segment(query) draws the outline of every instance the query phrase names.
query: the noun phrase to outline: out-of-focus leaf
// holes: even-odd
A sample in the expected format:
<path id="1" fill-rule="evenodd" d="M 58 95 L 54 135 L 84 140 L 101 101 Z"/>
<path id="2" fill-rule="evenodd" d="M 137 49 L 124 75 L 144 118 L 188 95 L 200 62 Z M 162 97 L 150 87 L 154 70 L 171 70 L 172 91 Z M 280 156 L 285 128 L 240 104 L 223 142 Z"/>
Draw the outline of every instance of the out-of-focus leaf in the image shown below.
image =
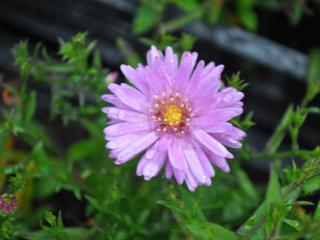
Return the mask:
<path id="1" fill-rule="evenodd" d="M 316 177 L 315 177 L 307 180 L 303 185 L 303 191 L 307 194 L 311 194 L 319 190 L 320 188 L 320 176 Z"/>
<path id="2" fill-rule="evenodd" d="M 220 225 L 212 223 L 209 225 L 211 225 L 213 232 L 213 233 L 217 240 L 221 239 L 236 240 L 238 239 L 237 235 L 233 232 L 225 228 Z"/>
<path id="3" fill-rule="evenodd" d="M 39 143 L 35 145 L 32 151 L 32 158 L 35 164 L 37 170 L 46 176 L 48 176 L 50 171 L 50 162 L 46 153 L 43 147 L 43 143 L 41 142 L 39 142 Z"/>
<path id="4" fill-rule="evenodd" d="M 29 74 L 33 66 L 32 63 L 32 59 L 29 54 L 28 43 L 27 41 L 22 41 L 17 44 L 16 44 L 12 50 L 12 54 L 14 55 L 15 60 L 15 64 L 19 66 L 20 70 L 21 77 L 25 79 Z"/>
<path id="5" fill-rule="evenodd" d="M 303 15 L 304 11 L 304 5 L 299 2 L 301 1 L 297 1 L 293 3 L 292 4 L 290 14 L 290 18 L 291 22 L 293 25 L 297 25 L 301 19 Z"/>
<path id="6" fill-rule="evenodd" d="M 25 106 L 24 106 L 26 110 L 25 115 L 25 120 L 27 124 L 30 122 L 35 112 L 36 108 L 36 92 L 33 92 L 29 94 L 26 100 L 27 102 Z"/>
<path id="7" fill-rule="evenodd" d="M 141 4 L 138 9 L 135 17 L 133 21 L 133 31 L 136 33 L 140 34 L 145 32 L 151 29 L 157 23 L 158 15 L 157 11 L 149 4 Z"/>
<path id="8" fill-rule="evenodd" d="M 320 200 L 319 200 L 314 214 L 313 219 L 316 220 L 320 221 Z"/>
<path id="9" fill-rule="evenodd" d="M 319 114 L 320 112 L 320 108 L 318 107 L 309 107 L 308 109 L 307 107 L 307 112 L 310 113 Z"/>
<path id="10" fill-rule="evenodd" d="M 290 226 L 297 230 L 299 230 L 300 225 L 299 221 L 290 219 L 284 219 L 283 221 L 289 225 Z"/>
<path id="11" fill-rule="evenodd" d="M 68 160 L 69 161 L 76 161 L 90 157 L 96 150 L 96 141 L 95 141 L 91 139 L 88 139 L 84 140 L 80 140 L 76 142 L 69 147 L 67 151 L 66 157 Z"/>
<path id="12" fill-rule="evenodd" d="M 93 233 L 92 235 L 92 230 L 88 230 L 84 228 L 76 227 L 67 227 L 69 228 L 64 228 L 64 235 L 63 239 L 68 240 L 68 239 L 81 240 L 85 240 L 92 239 Z M 31 232 L 23 232 L 19 235 L 25 239 L 30 240 L 58 240 L 62 239 L 56 238 L 53 234 L 43 230 L 39 230 L 41 231 Z"/>
<path id="13" fill-rule="evenodd" d="M 199 7 L 199 0 L 182 0 L 184 1 L 178 0 L 169 0 L 169 2 L 171 2 L 176 5 L 180 8 L 185 11 L 190 11 L 194 10 Z"/>
<path id="14" fill-rule="evenodd" d="M 303 103 L 307 103 L 313 100 L 313 99 L 320 91 L 320 49 L 315 49 L 311 51 L 309 58 L 309 63 L 308 80 L 307 91 L 306 96 Z"/>
<path id="15" fill-rule="evenodd" d="M 196 41 L 196 37 L 193 36 L 189 34 L 183 33 L 181 38 L 180 40 L 180 44 L 183 51 L 190 51 L 193 47 Z"/>
<path id="16" fill-rule="evenodd" d="M 131 65 L 132 66 L 137 66 L 141 61 L 141 59 L 138 53 L 131 47 L 129 43 L 124 40 L 123 38 L 119 37 L 116 40 L 116 44 L 119 49 L 124 57 L 127 64 Z"/>
<path id="17" fill-rule="evenodd" d="M 210 4 L 209 7 L 208 18 L 211 23 L 214 24 L 218 23 L 221 16 L 223 12 L 224 4 L 225 6 L 225 1 L 223 0 L 215 0 L 208 3 Z"/>
<path id="18" fill-rule="evenodd" d="M 258 22 L 258 18 L 256 13 L 254 9 L 254 7 L 256 0 L 237 0 L 237 11 L 241 24 L 248 29 L 252 31 L 256 31 L 257 30 Z"/>

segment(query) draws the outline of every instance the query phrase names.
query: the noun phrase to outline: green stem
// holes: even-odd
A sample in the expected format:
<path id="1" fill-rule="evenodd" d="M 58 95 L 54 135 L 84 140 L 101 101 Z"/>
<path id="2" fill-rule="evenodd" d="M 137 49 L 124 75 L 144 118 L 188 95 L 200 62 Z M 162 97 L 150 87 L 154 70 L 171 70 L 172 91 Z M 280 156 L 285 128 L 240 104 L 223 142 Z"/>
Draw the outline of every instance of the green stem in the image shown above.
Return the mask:
<path id="1" fill-rule="evenodd" d="M 201 12 L 199 11 L 192 11 L 183 16 L 170 21 L 162 24 L 160 26 L 160 33 L 163 34 L 169 33 L 174 31 L 197 19 L 201 16 Z"/>
<path id="2" fill-rule="evenodd" d="M 21 81 L 20 94 L 19 98 L 20 102 L 20 106 L 21 120 L 24 125 L 25 119 L 24 119 L 25 117 L 25 103 L 27 84 L 27 77 L 25 76 L 21 76 Z"/>
<path id="3" fill-rule="evenodd" d="M 317 155 L 317 151 L 313 150 L 291 150 L 287 151 L 277 152 L 272 153 L 266 152 L 258 153 L 254 155 L 250 156 L 250 159 L 258 160 L 259 159 L 280 159 L 296 157 L 303 158 L 303 159 L 308 158 L 311 156 L 315 156 Z"/>

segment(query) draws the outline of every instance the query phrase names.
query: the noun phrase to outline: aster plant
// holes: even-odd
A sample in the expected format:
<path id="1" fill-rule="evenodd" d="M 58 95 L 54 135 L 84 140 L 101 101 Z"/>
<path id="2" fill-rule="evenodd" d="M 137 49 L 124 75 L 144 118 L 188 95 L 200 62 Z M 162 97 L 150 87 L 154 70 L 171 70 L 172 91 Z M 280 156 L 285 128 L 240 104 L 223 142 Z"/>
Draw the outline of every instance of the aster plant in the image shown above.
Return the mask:
<path id="1" fill-rule="evenodd" d="M 233 126 L 229 121 L 243 112 L 243 104 L 241 100 L 245 95 L 232 87 L 223 87 L 221 76 L 224 65 L 215 65 L 212 61 L 206 65 L 202 60 L 197 63 L 198 54 L 194 52 L 184 52 L 180 60 L 171 47 L 167 47 L 164 54 L 153 45 L 147 54 L 147 62 L 145 66 L 141 64 L 135 69 L 127 65 L 122 65 L 121 70 L 132 86 L 125 83 L 119 85 L 112 83 L 108 85 L 111 94 L 102 95 L 103 100 L 114 105 L 103 108 L 103 110 L 111 120 L 104 132 L 107 142 L 106 146 L 110 150 L 110 157 L 114 158 L 116 164 L 122 164 L 131 160 L 144 151 L 143 156 L 139 161 L 136 172 L 138 176 L 144 176 L 144 180 L 149 180 L 159 174 L 160 170 L 164 167 L 166 179 L 175 178 L 179 185 L 185 182 L 190 191 L 194 191 L 199 185 L 211 186 L 211 178 L 216 174 L 212 164 L 226 172 L 230 171 L 227 159 L 232 159 L 234 155 L 225 147 L 241 148 L 240 140 L 244 138 L 246 134 L 241 130 Z"/>

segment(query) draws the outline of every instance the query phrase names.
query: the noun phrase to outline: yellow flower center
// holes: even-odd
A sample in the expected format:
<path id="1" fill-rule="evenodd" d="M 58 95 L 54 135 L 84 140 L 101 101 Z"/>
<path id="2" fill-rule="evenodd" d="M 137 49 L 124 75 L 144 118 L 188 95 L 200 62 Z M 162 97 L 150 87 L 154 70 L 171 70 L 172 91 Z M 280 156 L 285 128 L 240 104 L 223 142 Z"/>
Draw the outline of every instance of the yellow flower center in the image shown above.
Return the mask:
<path id="1" fill-rule="evenodd" d="M 154 101 L 153 106 L 149 110 L 151 114 L 151 118 L 156 122 L 158 126 L 157 125 L 156 131 L 160 133 L 167 133 L 177 135 L 181 135 L 185 134 L 189 126 L 191 117 L 193 117 L 192 108 L 187 98 L 180 95 L 180 93 L 170 93 L 162 92 L 161 95 L 154 95 Z"/>
<path id="2" fill-rule="evenodd" d="M 166 106 L 163 114 L 164 120 L 167 123 L 172 126 L 177 125 L 179 125 L 183 118 L 183 113 L 182 109 L 174 104 L 170 104 Z"/>

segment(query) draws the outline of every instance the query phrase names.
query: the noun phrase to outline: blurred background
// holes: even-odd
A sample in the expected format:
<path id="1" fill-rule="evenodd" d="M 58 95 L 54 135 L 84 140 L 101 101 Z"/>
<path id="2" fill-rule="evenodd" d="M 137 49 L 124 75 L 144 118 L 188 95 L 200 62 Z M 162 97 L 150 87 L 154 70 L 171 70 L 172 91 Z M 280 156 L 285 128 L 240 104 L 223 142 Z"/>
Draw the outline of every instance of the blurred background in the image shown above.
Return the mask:
<path id="1" fill-rule="evenodd" d="M 119 70 L 119 64 L 126 63 L 135 65 L 139 62 L 144 62 L 144 56 L 150 44 L 155 44 L 161 48 L 170 45 L 181 51 L 190 49 L 199 53 L 199 58 L 225 65 L 224 79 L 236 72 L 249 84 L 245 89 L 245 114 L 254 113 L 252 120 L 256 124 L 249 130 L 247 141 L 253 152 L 261 151 L 289 105 L 297 105 L 303 100 L 310 71 L 310 56 L 320 48 L 320 2 L 316 0 L 202 0 L 162 0 L 158 1 L 152 0 L 57 0 L 53 1 L 45 0 L 0 0 L 0 81 L 15 86 L 20 82 L 19 68 L 15 64 L 12 47 L 21 40 L 27 40 L 30 49 L 42 47 L 36 44 L 41 42 L 50 56 L 54 59 L 59 57 L 60 43 L 70 39 L 79 32 L 88 32 L 88 41 L 97 40 L 95 50 L 99 52 L 102 66 L 98 68 L 102 75 Z M 76 141 L 90 139 L 89 123 L 81 121 L 78 115 L 69 109 L 65 110 L 71 116 L 47 119 L 53 106 L 51 102 L 55 89 L 52 82 L 48 84 L 37 81 L 38 75 L 34 73 L 28 80 L 28 91 L 37 91 L 37 109 L 34 117 L 44 125 L 58 153 L 71 152 L 74 159 L 81 158 L 75 154 L 81 145 L 74 146 L 73 152 L 69 149 Z M 52 198 L 50 190 L 41 197 L 41 193 L 36 194 L 35 201 L 31 205 L 43 205 L 50 204 L 66 213 L 63 220 L 69 225 L 90 224 L 79 221 L 83 218 L 86 204 L 75 197 L 76 192 L 71 185 L 63 187 Z M 299 147 L 307 149 L 312 149 L 319 145 L 320 119 L 319 115 L 311 115 L 301 129 L 299 137 Z M 265 161 L 248 161 L 243 163 L 244 169 L 254 184 L 265 185 L 268 180 L 270 163 L 266 157 Z M 85 92 L 84 101 L 90 104 L 101 104 L 99 97 Z M 22 149 L 29 151 L 30 147 L 25 141 L 16 139 L 13 148 Z M 290 138 L 286 137 L 280 149 L 290 149 Z M 50 75 L 53 79 L 66 69 L 58 69 Z M 80 102 L 68 96 L 72 106 L 77 107 Z M 5 93 L 2 92 L 2 105 L 8 103 Z M 244 214 L 234 221 L 237 227 L 240 219 L 246 219 Z M 81 152 L 77 155 L 83 154 L 90 159 L 90 152 Z M 314 105 L 319 106 L 319 97 L 313 100 Z M 95 135 L 100 145 L 104 141 Z M 121 74 L 116 81 L 123 81 Z M 82 170 L 81 174 L 92 174 Z M 320 60 L 315 64 L 320 66 Z M 95 142 L 89 142 L 95 147 Z M 291 164 L 290 157 L 287 162 Z"/>
<path id="2" fill-rule="evenodd" d="M 284 112 L 288 104 L 300 102 L 304 94 L 302 89 L 306 88 L 309 58 L 309 54 L 320 45 L 320 36 L 317 32 L 320 25 L 320 6 L 317 0 L 290 0 L 284 1 L 270 0 L 254 1 L 256 0 L 234 1 L 220 0 L 214 1 L 156 1 L 112 0 L 47 1 L 39 0 L 24 1 L 14 0 L 2 0 L 0 11 L 0 72 L 7 78 L 17 78 L 18 71 L 10 51 L 15 43 L 26 38 L 32 47 L 41 41 L 52 54 L 57 50 L 59 39 L 69 39 L 79 32 L 89 32 L 89 39 L 97 39 L 97 48 L 100 53 L 104 68 L 118 71 L 121 63 L 142 61 L 151 39 L 161 31 L 165 31 L 160 44 L 170 45 L 175 37 L 185 34 L 185 43 L 194 45 L 193 50 L 198 51 L 202 59 L 226 65 L 226 75 L 239 71 L 244 79 L 250 84 L 246 91 L 246 112 L 255 112 L 254 119 L 257 124 L 249 139 L 254 147 L 261 148 Z M 319 118 L 311 116 L 310 120 L 303 128 L 300 144 L 304 147 L 311 148 L 319 144 Z M 168 29 L 154 30 L 154 28 L 163 28 L 159 21 L 168 22 L 179 18 L 179 23 Z M 265 166 L 256 166 L 258 171 L 269 171 Z M 44 104 L 43 108 L 49 107 Z"/>

